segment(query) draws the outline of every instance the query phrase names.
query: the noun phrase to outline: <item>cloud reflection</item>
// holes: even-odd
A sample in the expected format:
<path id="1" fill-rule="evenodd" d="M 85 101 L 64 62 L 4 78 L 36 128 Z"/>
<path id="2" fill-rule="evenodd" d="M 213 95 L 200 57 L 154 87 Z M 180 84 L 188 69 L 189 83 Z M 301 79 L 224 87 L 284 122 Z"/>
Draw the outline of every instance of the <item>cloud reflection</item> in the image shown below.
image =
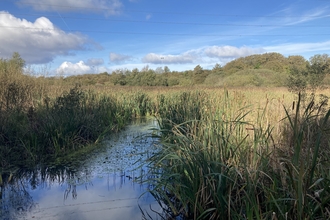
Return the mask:
<path id="1" fill-rule="evenodd" d="M 149 122 L 130 126 L 118 135 L 111 137 L 106 143 L 109 147 L 101 148 L 100 150 L 89 155 L 88 159 L 80 162 L 79 166 L 70 166 L 64 165 L 62 170 L 51 167 L 46 168 L 48 173 L 44 173 L 45 170 L 31 173 L 25 175 L 21 175 L 22 179 L 18 179 L 15 181 L 21 185 L 15 187 L 20 190 L 22 195 L 28 195 L 33 205 L 29 210 L 19 213 L 18 208 L 13 203 L 11 211 L 13 216 L 19 216 L 25 219 L 52 219 L 56 220 L 75 219 L 91 219 L 95 220 L 100 219 L 142 219 L 141 209 L 151 215 L 152 219 L 157 219 L 157 214 L 151 211 L 150 207 L 161 214 L 161 209 L 153 197 L 149 194 L 145 193 L 148 189 L 148 185 L 139 183 L 139 177 L 147 170 L 146 166 L 135 169 L 141 165 L 135 162 L 139 160 L 144 161 L 148 156 L 155 144 L 155 140 L 146 134 L 150 133 L 150 125 L 154 126 L 153 122 Z M 32 187 L 30 182 L 35 182 Z M 10 192 L 8 186 L 7 195 Z M 32 177 L 37 178 L 32 181 Z M 16 200 L 20 200 L 19 196 Z"/>

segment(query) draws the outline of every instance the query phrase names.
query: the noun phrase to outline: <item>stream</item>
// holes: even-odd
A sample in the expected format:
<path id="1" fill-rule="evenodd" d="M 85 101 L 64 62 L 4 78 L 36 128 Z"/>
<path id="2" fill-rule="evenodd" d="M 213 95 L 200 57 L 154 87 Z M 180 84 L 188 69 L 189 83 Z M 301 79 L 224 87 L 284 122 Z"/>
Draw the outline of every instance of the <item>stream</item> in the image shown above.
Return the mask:
<path id="1" fill-rule="evenodd" d="M 67 164 L 55 165 L 45 165 L 32 169 L 16 170 L 13 175 L 8 178 L 12 180 L 1 187 L 0 198 L 0 219 L 6 220 L 19 219 L 66 220 L 72 219 L 79 220 L 127 219 L 160 219 L 158 213 L 162 213 L 162 209 L 151 195 L 147 192 L 149 185 L 140 182 L 148 178 L 148 168 L 142 165 L 159 147 L 158 140 L 152 137 L 152 128 L 157 128 L 157 124 L 153 118 L 135 121 L 124 130 L 111 136 L 104 141 L 104 146 L 90 153 L 83 158 L 71 159 Z"/>

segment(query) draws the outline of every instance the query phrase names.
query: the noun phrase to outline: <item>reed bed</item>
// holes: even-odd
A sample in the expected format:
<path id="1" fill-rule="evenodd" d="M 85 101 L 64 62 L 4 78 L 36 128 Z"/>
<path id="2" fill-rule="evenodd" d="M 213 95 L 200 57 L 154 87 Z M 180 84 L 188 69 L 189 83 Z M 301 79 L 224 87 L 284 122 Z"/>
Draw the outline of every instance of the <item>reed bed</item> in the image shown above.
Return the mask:
<path id="1" fill-rule="evenodd" d="M 163 146 L 160 152 L 150 159 L 150 165 L 156 167 L 154 173 L 155 178 L 150 181 L 154 187 L 151 192 L 171 218 L 192 219 L 330 219 L 329 162 L 329 124 L 328 120 L 330 113 L 327 106 L 327 99 L 320 99 L 302 100 L 301 96 L 295 97 L 287 93 L 280 96 L 263 92 L 259 94 L 264 97 L 256 101 L 257 95 L 253 90 L 249 99 L 249 92 L 206 89 L 202 91 L 185 91 L 158 97 L 158 118 L 162 134 Z"/>
<path id="2" fill-rule="evenodd" d="M 98 143 L 107 135 L 113 132 L 117 132 L 123 128 L 130 122 L 133 117 L 139 117 L 152 114 L 152 104 L 148 95 L 142 92 L 136 93 L 123 93 L 118 91 L 111 93 L 98 93 L 95 91 L 77 86 L 69 88 L 65 87 L 54 86 L 50 88 L 43 87 L 35 80 L 28 78 L 29 82 L 22 76 L 17 78 L 12 77 L 7 80 L 2 82 L 3 89 L 0 94 L 0 169 L 7 169 L 13 166 L 23 166 L 34 165 L 44 161 L 55 160 L 66 155 L 77 151 L 89 145 Z"/>

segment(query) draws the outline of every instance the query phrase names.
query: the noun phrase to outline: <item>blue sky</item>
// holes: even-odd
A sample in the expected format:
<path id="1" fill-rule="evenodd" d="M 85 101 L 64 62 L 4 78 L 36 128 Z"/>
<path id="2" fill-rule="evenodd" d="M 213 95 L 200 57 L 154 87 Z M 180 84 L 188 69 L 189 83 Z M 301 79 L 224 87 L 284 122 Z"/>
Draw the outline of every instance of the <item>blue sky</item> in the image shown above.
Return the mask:
<path id="1" fill-rule="evenodd" d="M 26 61 L 31 70 L 38 74 L 57 74 L 66 75 L 90 73 L 109 72 L 118 69 L 141 69 L 147 65 L 153 69 L 165 66 L 178 71 L 193 69 L 196 65 L 200 65 L 205 69 L 210 69 L 217 63 L 224 65 L 228 62 L 239 57 L 270 52 L 277 52 L 286 56 L 295 55 L 302 55 L 307 59 L 316 54 L 330 53 L 330 5 L 328 0 L 271 0 L 267 1 L 255 0 L 246 1 L 194 0 L 188 1 L 176 0 L 0 0 L 0 58 L 9 58 L 13 52 L 19 52 Z"/>

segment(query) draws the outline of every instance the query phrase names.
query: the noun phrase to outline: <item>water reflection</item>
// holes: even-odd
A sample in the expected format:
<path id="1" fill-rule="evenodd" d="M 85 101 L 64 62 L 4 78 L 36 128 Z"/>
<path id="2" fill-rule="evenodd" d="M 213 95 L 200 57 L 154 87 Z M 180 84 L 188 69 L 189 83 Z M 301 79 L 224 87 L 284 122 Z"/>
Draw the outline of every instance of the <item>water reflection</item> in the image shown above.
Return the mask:
<path id="1" fill-rule="evenodd" d="M 148 185 L 142 184 L 143 179 L 148 177 L 148 168 L 140 164 L 151 156 L 157 149 L 157 139 L 152 137 L 150 128 L 156 128 L 156 123 L 152 120 L 133 124 L 119 134 L 110 137 L 105 146 L 91 153 L 83 159 L 72 160 L 60 165 L 42 165 L 33 169 L 17 169 L 10 174 L 6 173 L 2 174 L 3 179 L 1 187 L 0 199 L 1 203 L 0 210 L 0 216 L 4 219 L 85 219 L 142 219 L 141 209 L 150 214 L 152 218 L 156 219 L 158 215 L 153 210 L 161 213 L 161 209 L 150 194 L 142 194 L 148 189 Z"/>

